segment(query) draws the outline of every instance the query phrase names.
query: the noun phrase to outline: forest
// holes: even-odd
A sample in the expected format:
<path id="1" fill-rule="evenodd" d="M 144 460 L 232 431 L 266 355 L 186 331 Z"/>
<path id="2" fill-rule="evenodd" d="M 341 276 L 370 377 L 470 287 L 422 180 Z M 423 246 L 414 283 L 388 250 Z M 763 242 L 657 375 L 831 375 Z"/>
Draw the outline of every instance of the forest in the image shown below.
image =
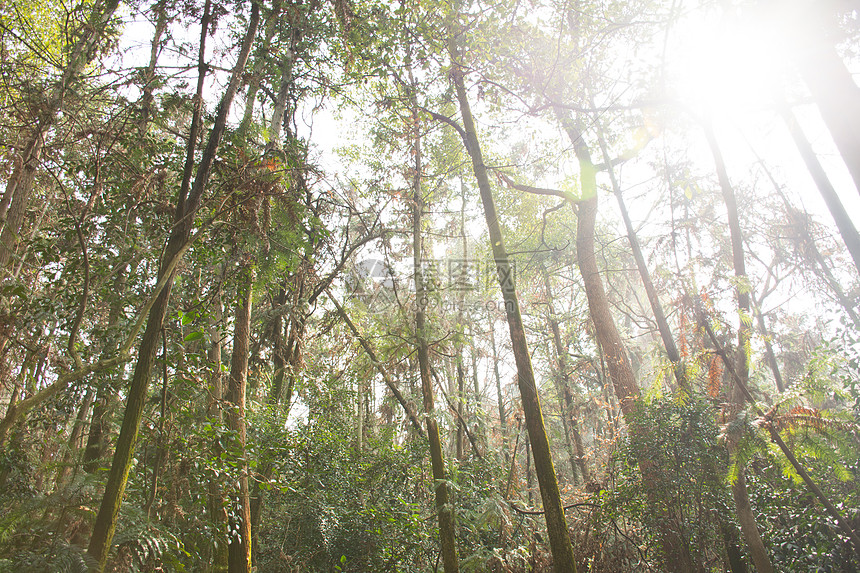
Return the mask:
<path id="1" fill-rule="evenodd" d="M 685 573 L 856 572 L 860 564 L 860 248 L 860 3 L 850 0 L 0 0 L 0 572 Z"/>

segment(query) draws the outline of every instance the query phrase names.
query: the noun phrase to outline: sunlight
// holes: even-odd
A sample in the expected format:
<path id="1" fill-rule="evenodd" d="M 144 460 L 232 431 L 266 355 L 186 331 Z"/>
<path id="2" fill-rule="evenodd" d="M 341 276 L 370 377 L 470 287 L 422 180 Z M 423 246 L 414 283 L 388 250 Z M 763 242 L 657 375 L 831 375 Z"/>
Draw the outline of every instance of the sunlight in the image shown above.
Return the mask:
<path id="1" fill-rule="evenodd" d="M 717 116 L 725 116 L 755 110 L 772 104 L 781 87 L 783 75 L 783 60 L 780 56 L 776 31 L 764 19 L 753 17 L 735 17 L 717 13 L 705 14 L 691 14 L 679 27 L 676 90 L 681 102 L 691 107 L 696 113 L 707 112 Z"/>

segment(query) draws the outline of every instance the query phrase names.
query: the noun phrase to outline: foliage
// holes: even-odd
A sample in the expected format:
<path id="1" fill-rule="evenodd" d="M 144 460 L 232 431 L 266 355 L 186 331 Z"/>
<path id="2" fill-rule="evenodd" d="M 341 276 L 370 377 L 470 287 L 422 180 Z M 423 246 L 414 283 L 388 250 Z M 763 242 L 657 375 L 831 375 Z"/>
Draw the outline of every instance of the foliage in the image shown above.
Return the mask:
<path id="1" fill-rule="evenodd" d="M 724 561 L 723 528 L 737 528 L 732 518 L 731 499 L 726 477 L 726 452 L 719 442 L 719 429 L 715 421 L 711 403 L 694 399 L 681 403 L 673 399 L 657 399 L 640 405 L 632 426 L 643 430 L 631 431 L 616 453 L 610 473 L 611 485 L 604 501 L 608 518 L 615 520 L 626 518 L 642 525 L 641 533 L 648 560 L 659 559 L 656 544 L 663 529 L 670 526 L 666 520 L 676 516 L 683 516 L 683 522 L 671 525 L 679 528 L 690 541 L 691 550 L 706 562 L 715 558 Z M 645 482 L 642 477 L 646 471 L 661 478 Z M 651 561 L 650 566 L 659 569 L 659 564 Z"/>

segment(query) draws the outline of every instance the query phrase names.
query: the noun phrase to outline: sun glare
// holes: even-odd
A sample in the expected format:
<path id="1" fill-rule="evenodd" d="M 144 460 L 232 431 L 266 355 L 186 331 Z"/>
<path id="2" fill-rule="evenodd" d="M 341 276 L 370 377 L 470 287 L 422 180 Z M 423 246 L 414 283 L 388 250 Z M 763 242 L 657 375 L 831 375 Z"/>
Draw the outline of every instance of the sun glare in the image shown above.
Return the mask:
<path id="1" fill-rule="evenodd" d="M 777 35 L 773 27 L 757 18 L 744 18 L 719 14 L 699 14 L 691 14 L 677 29 L 675 84 L 678 98 L 697 113 L 708 113 L 718 117 L 754 110 L 772 104 L 782 85 L 782 66 Z"/>

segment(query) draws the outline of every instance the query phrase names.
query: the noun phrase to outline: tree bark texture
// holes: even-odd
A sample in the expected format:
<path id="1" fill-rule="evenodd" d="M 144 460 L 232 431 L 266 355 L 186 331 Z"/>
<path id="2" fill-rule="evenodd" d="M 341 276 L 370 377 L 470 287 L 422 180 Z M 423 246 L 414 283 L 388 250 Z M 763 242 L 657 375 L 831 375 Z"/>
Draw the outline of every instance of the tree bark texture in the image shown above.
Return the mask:
<path id="1" fill-rule="evenodd" d="M 228 573 L 251 573 L 251 547 L 252 549 L 249 479 L 245 447 L 246 443 L 246 425 L 245 420 L 247 379 L 249 358 L 251 311 L 254 279 L 253 265 L 249 263 L 240 271 L 239 283 L 237 289 L 237 301 L 229 381 L 225 396 L 225 406 L 227 410 L 227 426 L 233 436 L 230 455 L 238 460 L 236 464 L 240 473 L 236 484 L 228 493 Z"/>

